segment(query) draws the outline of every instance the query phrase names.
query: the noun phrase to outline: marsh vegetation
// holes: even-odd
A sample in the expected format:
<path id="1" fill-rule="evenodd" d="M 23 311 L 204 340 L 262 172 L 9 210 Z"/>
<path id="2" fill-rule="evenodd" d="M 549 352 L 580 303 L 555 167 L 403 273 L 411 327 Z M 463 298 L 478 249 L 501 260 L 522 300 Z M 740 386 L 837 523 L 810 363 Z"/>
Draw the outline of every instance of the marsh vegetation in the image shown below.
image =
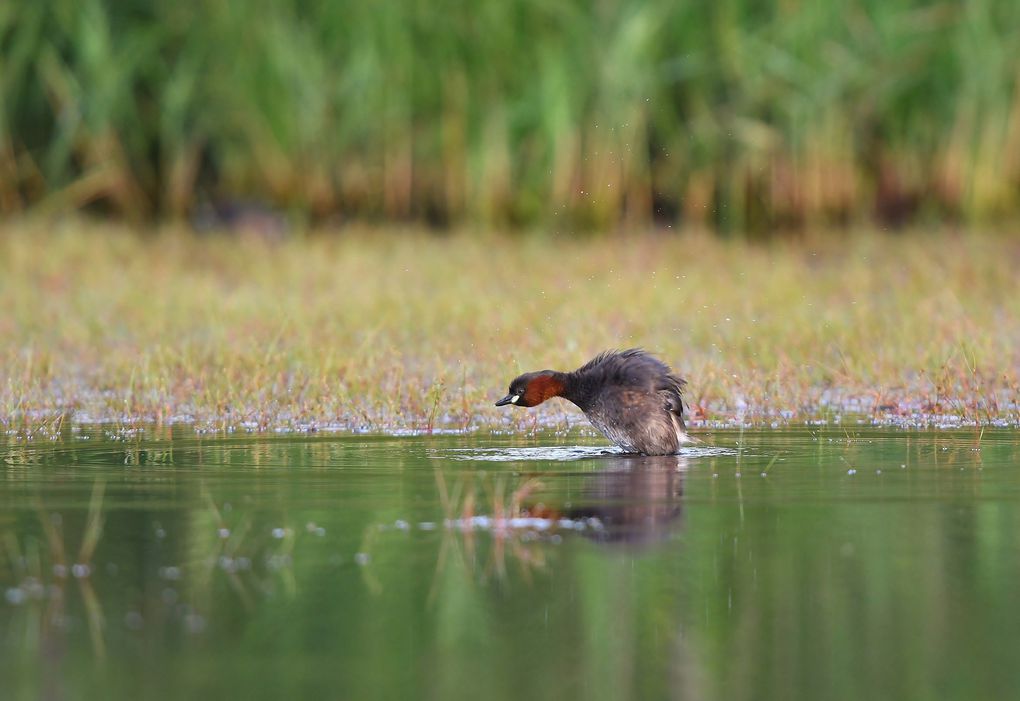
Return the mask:
<path id="1" fill-rule="evenodd" d="M 866 232 L 840 241 L 827 236 L 763 246 L 696 235 L 638 235 L 581 240 L 543 236 L 506 238 L 474 231 L 442 238 L 417 232 L 347 229 L 339 236 L 308 234 L 278 242 L 222 236 L 200 238 L 183 232 L 144 233 L 80 224 L 7 226 L 0 234 L 0 421 L 9 429 L 59 430 L 62 423 L 190 423 L 212 430 L 322 429 L 395 430 L 566 428 L 584 418 L 565 403 L 553 402 L 535 411 L 504 413 L 491 405 L 519 371 L 544 367 L 572 369 L 606 347 L 640 345 L 656 351 L 690 381 L 688 397 L 694 425 L 762 425 L 859 419 L 911 425 L 1016 424 L 1020 415 L 1020 287 L 1020 244 L 1004 237 L 943 231 L 889 237 Z"/>
<path id="2" fill-rule="evenodd" d="M 876 220 L 890 225 L 946 217 L 975 223 L 1020 212 L 1020 95 L 1018 77 L 1020 6 L 1012 0 L 924 3 L 907 0 L 859 0 L 849 3 L 633 0 L 592 5 L 576 0 L 546 4 L 479 2 L 468 12 L 452 3 L 308 3 L 295 1 L 160 2 L 8 2 L 0 12 L 0 212 L 94 210 L 131 218 L 192 218 L 226 200 L 254 200 L 312 221 L 348 219 L 599 229 L 648 224 L 709 226 L 738 233 Z"/>

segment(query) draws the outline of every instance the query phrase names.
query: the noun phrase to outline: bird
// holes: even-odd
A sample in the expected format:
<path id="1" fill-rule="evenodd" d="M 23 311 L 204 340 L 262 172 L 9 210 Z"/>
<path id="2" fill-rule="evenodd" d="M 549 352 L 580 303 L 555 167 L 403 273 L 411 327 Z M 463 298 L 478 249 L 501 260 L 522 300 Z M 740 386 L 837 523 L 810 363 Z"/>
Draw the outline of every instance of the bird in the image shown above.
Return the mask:
<path id="1" fill-rule="evenodd" d="M 688 435 L 684 420 L 683 392 L 687 382 L 674 373 L 668 365 L 641 348 L 603 351 L 585 364 L 572 372 L 545 370 L 521 374 L 510 383 L 508 394 L 496 402 L 496 406 L 534 407 L 554 397 L 562 397 L 580 408 L 594 427 L 626 452 L 648 455 L 676 454 L 682 445 L 696 440 Z"/>

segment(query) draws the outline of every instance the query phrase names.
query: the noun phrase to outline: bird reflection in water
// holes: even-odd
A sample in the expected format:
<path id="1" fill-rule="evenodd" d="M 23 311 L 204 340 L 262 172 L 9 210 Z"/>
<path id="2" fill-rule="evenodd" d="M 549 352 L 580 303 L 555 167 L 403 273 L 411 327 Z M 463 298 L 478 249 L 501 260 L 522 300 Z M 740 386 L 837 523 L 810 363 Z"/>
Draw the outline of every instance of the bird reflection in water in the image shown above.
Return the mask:
<path id="1" fill-rule="evenodd" d="M 569 479 L 581 478 L 580 493 L 560 508 L 548 508 L 538 504 L 528 510 L 535 515 L 556 516 L 573 520 L 597 519 L 602 528 L 584 530 L 585 536 L 600 542 L 642 546 L 664 540 L 682 524 L 682 505 L 684 474 L 687 468 L 687 458 L 679 455 L 660 456 L 612 455 L 599 460 L 599 471 L 590 473 L 570 473 Z M 542 479 L 550 481 L 555 478 L 547 473 Z"/>
<path id="2" fill-rule="evenodd" d="M 438 493 L 445 517 L 429 601 L 434 602 L 450 568 L 472 572 L 479 583 L 506 580 L 512 565 L 529 582 L 535 572 L 549 570 L 564 539 L 582 537 L 609 547 L 644 548 L 666 540 L 682 525 L 683 482 L 688 460 L 683 456 L 649 456 L 609 454 L 585 461 L 599 469 L 588 472 L 544 471 L 540 473 L 513 474 L 478 471 L 459 474 L 449 485 L 442 469 L 434 471 Z M 384 526 L 373 533 L 391 530 Z"/>

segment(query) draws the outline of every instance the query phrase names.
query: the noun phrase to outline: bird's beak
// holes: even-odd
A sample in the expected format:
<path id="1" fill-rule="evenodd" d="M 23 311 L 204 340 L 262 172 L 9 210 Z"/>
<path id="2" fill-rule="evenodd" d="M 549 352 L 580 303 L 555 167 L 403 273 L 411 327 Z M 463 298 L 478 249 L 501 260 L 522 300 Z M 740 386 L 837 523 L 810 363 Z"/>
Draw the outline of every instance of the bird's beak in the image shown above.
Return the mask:
<path id="1" fill-rule="evenodd" d="M 508 394 L 508 395 L 496 402 L 494 406 L 503 406 L 508 404 L 515 403 L 519 400 L 520 395 Z"/>

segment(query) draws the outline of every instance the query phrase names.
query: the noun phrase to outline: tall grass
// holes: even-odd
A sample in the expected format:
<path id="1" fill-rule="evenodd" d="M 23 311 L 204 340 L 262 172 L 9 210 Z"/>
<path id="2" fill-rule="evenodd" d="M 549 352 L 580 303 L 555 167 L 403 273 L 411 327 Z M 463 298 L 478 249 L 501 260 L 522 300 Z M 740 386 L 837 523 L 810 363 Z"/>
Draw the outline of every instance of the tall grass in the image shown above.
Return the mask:
<path id="1" fill-rule="evenodd" d="M 417 219 L 435 223 L 540 224 L 587 230 L 653 220 L 739 231 L 874 218 L 895 222 L 932 215 L 984 219 L 1020 212 L 1020 4 L 1007 0 L 929 3 L 912 0 L 671 2 L 666 0 L 515 2 L 299 2 L 295 0 L 148 1 L 20 0 L 0 5 L 0 212 L 97 207 L 131 217 L 189 217 L 205 202 L 250 198 L 311 218 Z"/>

